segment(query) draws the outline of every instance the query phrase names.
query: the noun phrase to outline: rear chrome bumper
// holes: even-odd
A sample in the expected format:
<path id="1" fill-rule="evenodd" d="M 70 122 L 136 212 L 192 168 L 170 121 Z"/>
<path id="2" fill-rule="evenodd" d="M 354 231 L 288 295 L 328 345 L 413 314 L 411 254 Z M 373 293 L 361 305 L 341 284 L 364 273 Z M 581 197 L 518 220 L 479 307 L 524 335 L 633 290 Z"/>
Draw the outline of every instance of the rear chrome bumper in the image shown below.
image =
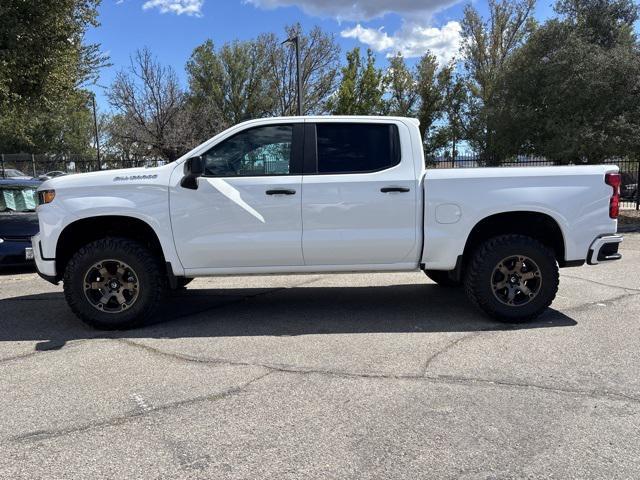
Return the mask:
<path id="1" fill-rule="evenodd" d="M 623 257 L 618 251 L 619 245 L 623 240 L 622 235 L 607 235 L 598 238 L 590 245 L 587 261 L 588 265 L 595 265 L 607 261 L 619 260 Z"/>

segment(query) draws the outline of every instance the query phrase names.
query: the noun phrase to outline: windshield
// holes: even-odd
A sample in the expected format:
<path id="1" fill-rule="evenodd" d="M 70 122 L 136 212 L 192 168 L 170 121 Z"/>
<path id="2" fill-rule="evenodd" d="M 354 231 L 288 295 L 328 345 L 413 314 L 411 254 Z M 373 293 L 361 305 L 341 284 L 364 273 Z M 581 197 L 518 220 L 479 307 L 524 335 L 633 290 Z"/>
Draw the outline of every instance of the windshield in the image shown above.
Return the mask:
<path id="1" fill-rule="evenodd" d="M 10 186 L 2 185 L 0 188 L 0 212 L 34 212 L 36 207 L 36 187 L 24 186 Z"/>
<path id="2" fill-rule="evenodd" d="M 6 178 L 23 177 L 28 177 L 26 174 L 19 170 L 15 169 L 5 169 L 4 171 L 4 175 Z"/>

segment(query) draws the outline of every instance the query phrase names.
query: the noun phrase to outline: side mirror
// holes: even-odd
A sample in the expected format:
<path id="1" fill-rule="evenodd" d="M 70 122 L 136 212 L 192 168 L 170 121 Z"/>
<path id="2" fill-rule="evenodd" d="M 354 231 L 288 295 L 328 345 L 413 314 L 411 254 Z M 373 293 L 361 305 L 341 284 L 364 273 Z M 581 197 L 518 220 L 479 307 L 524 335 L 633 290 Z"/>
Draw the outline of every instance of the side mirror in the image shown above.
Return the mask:
<path id="1" fill-rule="evenodd" d="M 187 160 L 185 167 L 191 175 L 198 176 L 202 175 L 204 172 L 204 164 L 203 159 L 200 155 L 195 157 L 192 157 Z"/>
<path id="2" fill-rule="evenodd" d="M 197 190 L 198 186 L 197 178 L 204 173 L 204 162 L 201 156 L 188 158 L 185 164 L 184 170 L 185 174 L 181 182 L 181 186 L 185 188 Z"/>

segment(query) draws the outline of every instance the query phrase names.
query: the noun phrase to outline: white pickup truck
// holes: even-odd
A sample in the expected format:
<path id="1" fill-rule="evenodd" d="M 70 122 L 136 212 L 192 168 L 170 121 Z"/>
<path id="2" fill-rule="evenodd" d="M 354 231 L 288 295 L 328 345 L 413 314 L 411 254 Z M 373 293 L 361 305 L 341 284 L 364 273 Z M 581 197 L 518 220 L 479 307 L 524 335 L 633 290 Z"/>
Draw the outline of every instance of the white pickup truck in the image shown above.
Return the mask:
<path id="1" fill-rule="evenodd" d="M 440 285 L 463 285 L 472 303 L 496 319 L 518 323 L 536 317 L 553 302 L 559 283 L 559 268 L 620 259 L 618 247 L 623 237 L 616 235 L 620 182 L 617 166 L 425 169 L 423 146 L 417 120 L 391 117 L 298 117 L 252 120 L 226 130 L 174 162 L 155 168 L 140 168 L 71 175 L 47 180 L 39 189 L 39 233 L 31 240 L 39 274 L 54 284 L 63 279 L 66 301 L 79 318 L 98 328 L 118 329 L 136 326 L 150 318 L 162 302 L 166 289 L 183 286 L 195 277 L 224 275 L 407 271 L 423 271 Z"/>

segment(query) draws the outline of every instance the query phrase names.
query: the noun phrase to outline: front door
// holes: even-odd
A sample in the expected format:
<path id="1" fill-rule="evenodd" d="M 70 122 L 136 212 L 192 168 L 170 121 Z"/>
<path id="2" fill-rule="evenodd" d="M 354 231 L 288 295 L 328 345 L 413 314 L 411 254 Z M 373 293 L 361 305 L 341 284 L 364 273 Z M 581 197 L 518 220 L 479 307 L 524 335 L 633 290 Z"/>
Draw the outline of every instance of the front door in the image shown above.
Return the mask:
<path id="1" fill-rule="evenodd" d="M 301 154 L 302 124 L 273 124 L 245 129 L 223 140 L 202 155 L 205 169 L 203 176 L 198 179 L 198 188 L 194 190 L 182 187 L 174 181 L 170 196 L 171 221 L 178 255 L 185 269 L 207 269 L 237 267 L 297 266 L 304 265 L 301 244 L 302 229 L 301 218 Z"/>

